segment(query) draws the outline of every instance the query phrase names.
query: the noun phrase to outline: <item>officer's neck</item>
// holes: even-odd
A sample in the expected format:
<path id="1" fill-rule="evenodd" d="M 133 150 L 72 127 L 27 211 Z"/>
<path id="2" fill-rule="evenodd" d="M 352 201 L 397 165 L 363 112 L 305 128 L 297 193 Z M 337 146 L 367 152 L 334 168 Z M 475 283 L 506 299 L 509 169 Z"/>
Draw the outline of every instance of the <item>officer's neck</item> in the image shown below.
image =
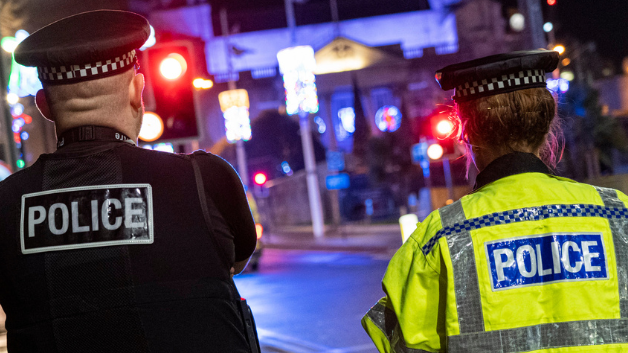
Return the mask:
<path id="1" fill-rule="evenodd" d="M 71 130 L 84 126 L 100 126 L 109 128 L 114 130 L 124 135 L 130 139 L 134 142 L 137 143 L 138 136 L 138 132 L 135 132 L 135 129 L 126 127 L 121 124 L 104 123 L 93 123 L 73 124 L 69 126 L 64 126 L 61 128 L 57 127 L 56 130 L 57 137 L 59 137 Z"/>
<path id="2" fill-rule="evenodd" d="M 475 164 L 479 172 L 481 172 L 490 164 L 495 160 L 505 155 L 513 152 L 517 152 L 532 153 L 539 157 L 539 150 L 537 149 L 535 150 L 531 148 L 519 148 L 516 150 L 496 149 L 473 146 L 472 149 Z"/>

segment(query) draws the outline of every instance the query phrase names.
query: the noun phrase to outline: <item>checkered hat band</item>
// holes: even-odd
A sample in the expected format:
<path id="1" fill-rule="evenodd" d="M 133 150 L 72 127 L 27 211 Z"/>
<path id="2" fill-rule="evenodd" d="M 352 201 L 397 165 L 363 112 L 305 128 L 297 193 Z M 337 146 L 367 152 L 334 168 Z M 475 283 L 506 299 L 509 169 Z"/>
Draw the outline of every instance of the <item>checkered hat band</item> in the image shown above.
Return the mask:
<path id="1" fill-rule="evenodd" d="M 453 99 L 457 101 L 465 101 L 491 95 L 510 92 L 517 90 L 536 87 L 545 87 L 546 81 L 544 70 L 524 70 L 517 73 L 506 74 L 499 77 L 464 83 L 456 87 Z"/>
<path id="2" fill-rule="evenodd" d="M 532 207 L 499 212 L 467 220 L 457 223 L 452 226 L 443 228 L 435 235 L 422 247 L 422 251 L 425 255 L 429 254 L 440 238 L 450 236 L 456 233 L 470 231 L 486 227 L 515 223 L 526 221 L 537 221 L 557 217 L 596 217 L 610 219 L 628 219 L 628 208 L 618 208 L 587 204 L 569 204 L 567 205 L 546 205 L 538 207 Z"/>
<path id="3" fill-rule="evenodd" d="M 47 83 L 66 83 L 90 80 L 110 76 L 119 72 L 126 71 L 136 63 L 136 52 L 133 50 L 128 53 L 108 60 L 100 61 L 93 63 L 78 65 L 69 65 L 57 67 L 37 67 L 40 80 Z"/>

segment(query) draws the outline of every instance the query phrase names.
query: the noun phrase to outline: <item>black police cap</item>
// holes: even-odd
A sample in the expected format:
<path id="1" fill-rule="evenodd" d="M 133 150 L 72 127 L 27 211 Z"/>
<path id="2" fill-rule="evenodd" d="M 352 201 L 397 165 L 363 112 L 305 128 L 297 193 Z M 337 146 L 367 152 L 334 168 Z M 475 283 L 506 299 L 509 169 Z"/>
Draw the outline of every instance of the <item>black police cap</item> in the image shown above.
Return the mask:
<path id="1" fill-rule="evenodd" d="M 36 31 L 19 44 L 14 53 L 14 57 L 17 62 L 25 66 L 37 66 L 41 82 L 48 84 L 65 84 L 97 79 L 122 73 L 133 67 L 137 63 L 135 49 L 140 48 L 146 41 L 150 34 L 150 26 L 145 18 L 132 12 L 109 10 L 99 10 L 77 14 L 52 23 Z"/>
<path id="2" fill-rule="evenodd" d="M 510 92 L 518 90 L 539 87 L 546 87 L 545 74 L 556 69 L 559 61 L 559 53 L 555 51 L 539 50 L 521 51 L 490 56 L 448 66 L 436 72 L 436 79 L 443 90 L 456 89 L 453 98 L 456 102 L 462 102 L 487 96 Z"/>

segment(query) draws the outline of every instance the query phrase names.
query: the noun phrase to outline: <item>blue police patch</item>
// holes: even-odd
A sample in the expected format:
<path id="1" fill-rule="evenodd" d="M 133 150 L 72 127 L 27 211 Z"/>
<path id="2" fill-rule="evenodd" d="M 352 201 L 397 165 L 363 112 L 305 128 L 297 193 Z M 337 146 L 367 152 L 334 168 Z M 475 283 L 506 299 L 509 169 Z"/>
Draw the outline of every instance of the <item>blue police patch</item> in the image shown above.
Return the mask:
<path id="1" fill-rule="evenodd" d="M 117 184 L 59 189 L 23 195 L 21 206 L 21 249 L 23 254 L 117 245 L 144 244 L 152 244 L 154 239 L 153 221 L 152 189 L 149 184 Z"/>
<path id="2" fill-rule="evenodd" d="M 597 280 L 608 279 L 607 263 L 602 233 L 552 233 L 547 234 L 499 240 L 485 243 L 486 253 L 489 266 L 489 272 L 493 291 L 558 282 L 586 280 Z"/>

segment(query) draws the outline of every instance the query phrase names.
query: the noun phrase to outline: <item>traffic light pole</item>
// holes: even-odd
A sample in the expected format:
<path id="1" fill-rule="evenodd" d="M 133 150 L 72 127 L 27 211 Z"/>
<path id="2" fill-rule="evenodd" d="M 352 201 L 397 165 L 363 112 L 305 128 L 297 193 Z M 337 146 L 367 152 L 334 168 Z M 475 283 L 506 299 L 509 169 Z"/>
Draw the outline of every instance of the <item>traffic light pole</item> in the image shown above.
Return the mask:
<path id="1" fill-rule="evenodd" d="M 309 112 L 299 112 L 300 129 L 304 158 L 308 191 L 310 209 L 313 229 L 314 238 L 322 238 L 324 235 L 324 224 L 321 197 L 320 195 L 316 165 L 312 139 L 309 120 Z"/>
<path id="2" fill-rule="evenodd" d="M 223 7 L 220 11 L 221 28 L 225 44 L 226 57 L 227 61 L 229 78 L 228 85 L 229 90 L 236 90 L 236 84 L 233 78 L 233 67 L 231 57 L 232 50 L 229 39 L 229 29 L 226 8 Z M 248 170 L 246 162 L 246 154 L 243 141 L 240 138 L 236 143 L 237 170 L 246 189 L 248 190 L 249 184 Z"/>
<path id="3" fill-rule="evenodd" d="M 236 143 L 236 152 L 237 156 L 238 172 L 246 189 L 248 189 L 249 184 L 248 171 L 246 163 L 246 153 L 244 147 L 244 141 L 238 140 Z"/>

